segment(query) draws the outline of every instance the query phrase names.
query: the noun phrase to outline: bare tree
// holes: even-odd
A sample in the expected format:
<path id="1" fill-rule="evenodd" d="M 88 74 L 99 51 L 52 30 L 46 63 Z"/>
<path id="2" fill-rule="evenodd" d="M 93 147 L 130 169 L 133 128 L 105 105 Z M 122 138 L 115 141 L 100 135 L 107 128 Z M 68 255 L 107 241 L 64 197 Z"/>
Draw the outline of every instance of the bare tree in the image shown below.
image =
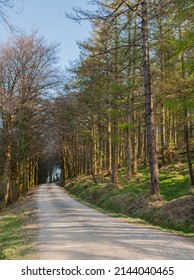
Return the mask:
<path id="1" fill-rule="evenodd" d="M 1 190 L 4 197 L 4 206 L 8 203 L 12 187 L 12 164 L 14 160 L 12 156 L 14 135 L 18 132 L 19 138 L 17 141 L 18 157 L 16 163 L 17 167 L 16 176 L 23 176 L 25 170 L 29 168 L 29 159 L 28 154 L 29 148 L 33 143 L 30 141 L 34 133 L 37 133 L 36 127 L 34 121 L 37 115 L 41 116 L 44 109 L 44 99 L 50 96 L 50 91 L 54 89 L 59 82 L 56 61 L 57 63 L 57 44 L 52 44 L 48 45 L 45 38 L 38 38 L 36 31 L 29 36 L 23 35 L 5 44 L 0 51 L 0 113 L 2 121 L 2 131 L 4 138 L 4 167 L 2 171 Z M 21 188 L 25 192 L 28 187 L 26 187 L 27 183 L 22 178 Z"/>
<path id="2" fill-rule="evenodd" d="M 18 28 L 14 26 L 10 20 L 10 12 L 19 13 L 21 13 L 22 9 L 22 7 L 18 9 L 17 10 L 16 4 L 14 0 L 0 0 L 0 24 L 4 26 L 7 29 L 12 32 L 18 31 L 17 30 Z"/>

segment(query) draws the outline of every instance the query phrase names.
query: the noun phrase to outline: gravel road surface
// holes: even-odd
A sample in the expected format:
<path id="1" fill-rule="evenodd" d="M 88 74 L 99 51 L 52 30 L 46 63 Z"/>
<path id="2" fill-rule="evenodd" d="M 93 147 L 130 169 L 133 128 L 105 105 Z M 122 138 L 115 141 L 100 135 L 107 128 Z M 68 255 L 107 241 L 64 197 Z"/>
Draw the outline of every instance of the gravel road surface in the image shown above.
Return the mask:
<path id="1" fill-rule="evenodd" d="M 130 259 L 134 260 L 143 259 L 170 259 L 174 260 L 179 259 L 194 259 L 194 239 L 186 238 L 167 232 L 147 228 L 141 225 L 128 223 L 124 222 L 120 219 L 110 217 L 86 206 L 74 200 L 65 193 L 64 190 L 54 184 L 45 184 L 36 189 L 36 197 L 38 204 L 38 211 L 40 226 L 39 234 L 38 238 L 40 259 L 44 259 L 89 260 L 102 259 L 125 260 Z"/>

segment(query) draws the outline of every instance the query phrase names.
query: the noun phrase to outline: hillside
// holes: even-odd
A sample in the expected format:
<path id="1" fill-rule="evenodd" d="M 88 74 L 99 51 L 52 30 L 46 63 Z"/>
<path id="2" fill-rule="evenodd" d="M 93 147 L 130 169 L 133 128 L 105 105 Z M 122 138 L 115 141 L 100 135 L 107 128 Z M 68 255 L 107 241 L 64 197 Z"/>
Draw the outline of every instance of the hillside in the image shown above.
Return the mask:
<path id="1" fill-rule="evenodd" d="M 187 166 L 182 163 L 165 166 L 160 169 L 160 182 L 161 194 L 160 198 L 150 195 L 149 190 L 149 173 L 147 168 L 141 168 L 137 176 L 127 182 L 125 178 L 126 170 L 122 168 L 119 172 L 119 188 L 115 188 L 111 181 L 110 177 L 98 178 L 99 183 L 95 183 L 89 178 L 83 178 L 67 182 L 65 189 L 79 199 L 81 199 L 111 213 L 114 213 L 118 215 L 124 215 L 127 217 L 139 218 L 153 225 L 159 226 L 162 228 L 170 229 L 194 236 L 194 192 L 191 187 L 187 170 Z"/>

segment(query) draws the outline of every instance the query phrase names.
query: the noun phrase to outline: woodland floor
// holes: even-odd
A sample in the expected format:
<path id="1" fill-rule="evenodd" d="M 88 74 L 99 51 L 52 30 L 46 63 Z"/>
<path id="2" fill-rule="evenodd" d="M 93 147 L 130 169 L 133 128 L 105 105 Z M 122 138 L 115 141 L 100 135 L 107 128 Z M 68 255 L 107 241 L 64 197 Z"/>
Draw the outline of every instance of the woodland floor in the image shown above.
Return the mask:
<path id="1" fill-rule="evenodd" d="M 34 194 L 35 194 L 35 189 L 28 193 L 26 197 L 20 199 L 15 203 L 10 206 L 4 211 L 0 215 L 0 259 L 38 259 L 37 240 L 39 225 L 38 221 L 37 204 Z"/>

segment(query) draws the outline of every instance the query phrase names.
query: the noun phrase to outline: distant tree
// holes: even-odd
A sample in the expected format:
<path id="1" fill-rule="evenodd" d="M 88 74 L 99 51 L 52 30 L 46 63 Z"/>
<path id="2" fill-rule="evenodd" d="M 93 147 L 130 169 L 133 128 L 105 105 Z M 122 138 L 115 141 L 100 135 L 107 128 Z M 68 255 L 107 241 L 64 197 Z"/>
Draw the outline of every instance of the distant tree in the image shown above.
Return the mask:
<path id="1" fill-rule="evenodd" d="M 53 44 L 47 45 L 45 38 L 39 38 L 35 32 L 29 36 L 22 35 L 2 46 L 0 50 L 0 104 L 1 128 L 3 139 L 3 153 L 4 163 L 1 167 L 2 172 L 1 185 L 1 192 L 4 197 L 4 205 L 6 206 L 13 191 L 12 177 L 17 181 L 14 184 L 15 192 L 19 193 L 24 192 L 29 188 L 29 170 L 31 163 L 36 164 L 38 154 L 34 157 L 33 150 L 38 149 L 35 145 L 39 143 L 37 133 L 40 126 L 36 126 L 41 119 L 44 109 L 44 99 L 49 93 L 58 83 L 58 74 L 56 63 L 56 57 L 57 45 Z M 15 139 L 16 135 L 18 135 L 18 139 Z M 12 158 L 15 154 L 16 159 Z M 13 166 L 18 167 L 13 169 Z M 32 154 L 29 153 L 31 149 Z"/>

